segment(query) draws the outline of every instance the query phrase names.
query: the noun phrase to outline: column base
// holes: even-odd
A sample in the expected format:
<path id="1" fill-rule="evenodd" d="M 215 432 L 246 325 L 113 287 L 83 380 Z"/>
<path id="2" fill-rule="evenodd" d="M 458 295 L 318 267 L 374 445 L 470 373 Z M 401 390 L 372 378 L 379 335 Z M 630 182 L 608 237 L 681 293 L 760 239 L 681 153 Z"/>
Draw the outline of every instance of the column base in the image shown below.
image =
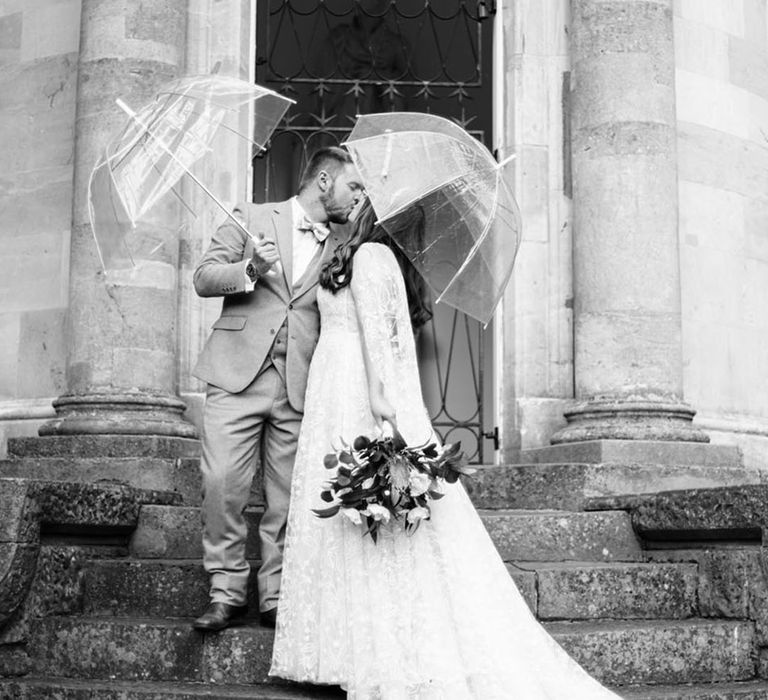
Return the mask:
<path id="1" fill-rule="evenodd" d="M 595 400 L 585 402 L 564 413 L 568 425 L 554 434 L 550 440 L 553 445 L 599 440 L 629 440 L 673 441 L 708 443 L 710 438 L 701 430 L 693 426 L 692 422 L 695 412 L 690 406 L 681 402 L 638 400 Z"/>
<path id="2" fill-rule="evenodd" d="M 625 440 L 596 440 L 592 441 L 565 443 L 521 451 L 520 464 L 543 464 L 618 465 L 622 468 L 627 467 L 637 475 L 649 469 L 653 471 L 665 467 L 702 470 L 707 472 L 721 470 L 745 470 L 738 447 L 698 442 Z"/>
<path id="3" fill-rule="evenodd" d="M 198 438 L 197 428 L 182 417 L 186 406 L 179 398 L 168 395 L 126 392 L 122 393 L 98 393 L 61 396 L 52 402 L 58 416 L 41 426 L 37 433 L 41 436 L 84 435 L 99 435 L 103 434 L 161 436 L 188 438 Z"/>

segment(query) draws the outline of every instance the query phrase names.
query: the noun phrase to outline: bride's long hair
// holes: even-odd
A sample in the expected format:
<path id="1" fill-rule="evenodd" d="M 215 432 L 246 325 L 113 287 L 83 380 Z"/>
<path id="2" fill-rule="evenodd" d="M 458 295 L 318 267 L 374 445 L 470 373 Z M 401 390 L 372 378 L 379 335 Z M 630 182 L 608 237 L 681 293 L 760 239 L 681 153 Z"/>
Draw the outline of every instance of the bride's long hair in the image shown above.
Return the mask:
<path id="1" fill-rule="evenodd" d="M 400 248 L 382 226 L 376 224 L 376 216 L 369 201 L 365 201 L 362 206 L 354 222 L 351 236 L 336 248 L 329 262 L 324 265 L 319 276 L 320 285 L 334 294 L 349 284 L 352 278 L 354 254 L 363 243 L 372 242 L 385 244 L 392 250 L 399 264 L 404 279 L 411 322 L 414 330 L 419 328 L 432 318 L 432 312 L 424 280 Z M 409 212 L 410 216 L 404 221 L 402 230 L 408 230 L 408 236 L 415 236 L 419 241 L 423 240 L 424 217 L 422 211 L 414 207 Z"/>

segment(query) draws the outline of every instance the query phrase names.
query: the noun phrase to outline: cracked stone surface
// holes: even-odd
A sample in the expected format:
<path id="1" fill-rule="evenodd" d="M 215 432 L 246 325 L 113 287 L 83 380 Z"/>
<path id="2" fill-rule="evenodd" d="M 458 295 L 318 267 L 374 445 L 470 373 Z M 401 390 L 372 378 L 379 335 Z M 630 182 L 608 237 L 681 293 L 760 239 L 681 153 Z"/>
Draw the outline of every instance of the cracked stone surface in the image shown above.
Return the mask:
<path id="1" fill-rule="evenodd" d="M 29 620 L 38 616 L 72 611 L 81 607 L 81 557 L 71 551 L 51 549 L 40 553 L 40 530 L 43 523 L 49 530 L 61 532 L 87 532 L 101 534 L 135 529 L 142 505 L 150 503 L 172 504 L 181 502 L 178 494 L 103 483 L 95 484 L 19 479 L 0 479 L 0 509 L 5 515 L 0 526 L 0 644 L 22 641 L 28 637 Z"/>
<path id="2" fill-rule="evenodd" d="M 768 523 L 768 484 L 752 484 L 739 486 L 671 491 L 651 494 L 590 499 L 586 505 L 587 510 L 593 511 L 610 510 L 624 510 L 630 512 L 635 529 L 639 532 L 690 531 L 727 531 L 755 529 L 764 529 Z"/>

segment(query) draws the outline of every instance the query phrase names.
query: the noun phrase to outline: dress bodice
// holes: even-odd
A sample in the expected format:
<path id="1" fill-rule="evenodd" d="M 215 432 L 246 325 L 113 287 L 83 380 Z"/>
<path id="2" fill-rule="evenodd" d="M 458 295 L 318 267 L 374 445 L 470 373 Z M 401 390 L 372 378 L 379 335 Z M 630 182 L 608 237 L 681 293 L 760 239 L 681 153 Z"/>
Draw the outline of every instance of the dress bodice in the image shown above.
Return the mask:
<path id="1" fill-rule="evenodd" d="M 406 293 L 401 271 L 396 259 L 389 247 L 380 243 L 363 243 L 353 257 L 352 278 L 349 285 L 334 293 L 320 287 L 317 297 L 321 320 L 321 339 L 323 334 L 341 332 L 359 336 L 362 327 L 370 342 L 370 350 L 374 356 L 385 349 L 380 345 L 384 343 L 397 359 L 402 359 L 403 345 L 413 345 L 413 333 L 409 317 Z M 373 357 L 384 361 L 384 357 Z"/>
<path id="2" fill-rule="evenodd" d="M 317 300 L 322 322 L 321 332 L 347 332 L 358 333 L 358 328 L 354 301 L 349 285 L 334 293 L 329 290 L 322 288 L 318 288 Z"/>

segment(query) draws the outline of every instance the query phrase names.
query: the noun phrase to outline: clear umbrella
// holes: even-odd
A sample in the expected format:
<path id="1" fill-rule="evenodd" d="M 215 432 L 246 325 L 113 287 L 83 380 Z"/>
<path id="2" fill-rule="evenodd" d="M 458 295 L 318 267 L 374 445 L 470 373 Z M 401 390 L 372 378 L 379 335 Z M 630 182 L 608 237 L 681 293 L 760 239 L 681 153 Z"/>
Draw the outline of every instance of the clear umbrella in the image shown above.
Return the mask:
<path id="1" fill-rule="evenodd" d="M 395 240 L 422 275 L 437 296 L 437 301 L 449 304 L 485 324 L 489 322 L 511 275 L 521 236 L 521 224 L 519 210 L 508 181 L 508 165 L 511 158 L 498 164 L 486 147 L 455 123 L 432 114 L 392 112 L 359 116 L 348 140 L 344 143 L 356 164 L 379 222 Z M 415 212 L 421 212 L 424 222 L 424 237 L 421 241 L 403 233 Z"/>
<path id="2" fill-rule="evenodd" d="M 293 101 L 266 88 L 234 78 L 216 75 L 185 77 L 163 87 L 152 102 L 135 112 L 119 99 L 118 103 L 128 116 L 127 124 L 108 144 L 92 172 L 89 184 L 89 214 L 101 261 L 106 273 L 162 258 L 175 233 L 168 223 L 180 218 L 176 215 L 181 208 L 195 214 L 190 195 L 192 188 L 198 188 L 238 226 L 244 228 L 206 183 L 204 173 L 206 157 L 218 151 L 223 140 L 244 139 L 257 151 L 262 149 L 287 109 Z"/>

